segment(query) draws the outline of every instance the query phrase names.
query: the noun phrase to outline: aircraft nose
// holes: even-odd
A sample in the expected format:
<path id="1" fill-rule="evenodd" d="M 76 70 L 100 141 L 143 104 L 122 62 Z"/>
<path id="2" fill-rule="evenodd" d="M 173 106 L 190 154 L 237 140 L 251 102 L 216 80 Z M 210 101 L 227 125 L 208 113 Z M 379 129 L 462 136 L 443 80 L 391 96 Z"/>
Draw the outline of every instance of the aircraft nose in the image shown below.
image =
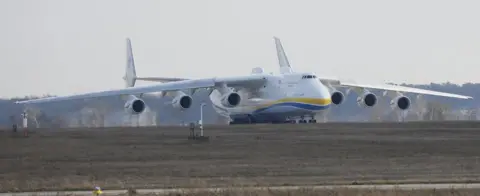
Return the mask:
<path id="1" fill-rule="evenodd" d="M 332 102 L 330 93 L 328 89 L 328 88 L 323 85 L 320 85 L 319 92 L 318 90 L 319 98 L 323 100 L 324 100 L 324 104 L 326 105 L 330 105 Z"/>

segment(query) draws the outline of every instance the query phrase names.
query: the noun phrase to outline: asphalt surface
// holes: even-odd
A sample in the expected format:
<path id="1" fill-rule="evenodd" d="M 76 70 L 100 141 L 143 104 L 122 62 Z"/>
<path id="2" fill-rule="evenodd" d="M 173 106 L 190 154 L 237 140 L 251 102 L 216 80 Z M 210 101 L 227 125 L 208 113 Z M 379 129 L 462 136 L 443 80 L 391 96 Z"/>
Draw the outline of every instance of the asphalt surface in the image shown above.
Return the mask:
<path id="1" fill-rule="evenodd" d="M 432 123 L 335 123 L 308 125 L 291 125 L 205 126 L 205 134 L 211 137 L 209 141 L 193 141 L 187 139 L 189 132 L 187 127 L 110 128 L 86 129 L 65 129 L 59 130 L 37 129 L 30 130 L 28 137 L 24 137 L 22 132 L 13 133 L 8 130 L 0 131 L 0 192 L 13 191 L 62 190 L 91 189 L 97 185 L 107 189 L 141 188 L 214 187 L 243 185 L 270 186 L 303 185 L 390 183 L 457 182 L 477 182 L 480 176 L 480 122 L 434 122 Z"/>
<path id="2" fill-rule="evenodd" d="M 475 183 L 471 184 L 411 184 L 389 185 L 334 185 L 312 186 L 286 186 L 264 187 L 249 187 L 227 188 L 198 188 L 182 189 L 178 188 L 166 189 L 136 189 L 137 194 L 156 194 L 160 195 L 183 194 L 203 192 L 217 192 L 226 191 L 245 190 L 256 191 L 260 190 L 281 191 L 290 191 L 302 189 L 328 189 L 340 189 L 347 188 L 345 189 L 374 190 L 425 190 L 429 190 L 433 189 L 440 190 L 450 189 L 473 190 L 479 191 L 480 187 L 480 183 Z M 91 196 L 93 191 L 62 191 L 58 192 L 48 191 L 43 192 L 29 192 L 7 193 L 0 193 L 0 196 L 21 196 L 62 195 Z M 102 195 L 126 195 L 129 190 L 104 190 Z"/>

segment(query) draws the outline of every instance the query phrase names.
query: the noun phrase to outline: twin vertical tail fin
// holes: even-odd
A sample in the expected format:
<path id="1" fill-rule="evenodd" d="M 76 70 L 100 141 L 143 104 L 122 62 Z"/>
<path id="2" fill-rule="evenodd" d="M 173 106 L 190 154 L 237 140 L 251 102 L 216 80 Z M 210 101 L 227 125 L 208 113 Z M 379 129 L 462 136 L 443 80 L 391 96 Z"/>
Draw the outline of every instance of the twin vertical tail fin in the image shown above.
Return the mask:
<path id="1" fill-rule="evenodd" d="M 289 73 L 293 73 L 293 69 L 292 68 L 284 51 L 283 47 L 279 38 L 275 37 L 274 38 L 276 47 L 277 55 L 279 63 L 280 73 L 282 74 Z"/>
<path id="2" fill-rule="evenodd" d="M 123 78 L 125 82 L 125 87 L 133 87 L 137 79 L 142 80 L 148 81 L 152 81 L 167 82 L 172 81 L 187 80 L 183 78 L 137 78 L 134 60 L 130 38 L 127 38 L 127 62 L 126 67 L 125 74 Z M 289 73 L 293 73 L 293 70 L 284 51 L 283 47 L 279 38 L 274 37 L 279 65 L 281 75 L 282 74 Z"/>
<path id="3" fill-rule="evenodd" d="M 125 74 L 123 78 L 125 82 L 125 86 L 126 88 L 134 86 L 136 81 L 144 81 L 163 82 L 169 82 L 187 80 L 189 79 L 184 78 L 179 78 L 159 77 L 139 77 L 136 75 L 136 71 L 134 59 L 132 49 L 130 37 L 126 39 L 127 43 L 127 62 L 126 67 Z"/>
<path id="4" fill-rule="evenodd" d="M 125 82 L 125 87 L 133 87 L 135 84 L 137 78 L 136 73 L 135 66 L 132 49 L 130 37 L 126 39 L 127 43 L 127 62 L 126 67 L 125 74 L 123 78 Z"/>

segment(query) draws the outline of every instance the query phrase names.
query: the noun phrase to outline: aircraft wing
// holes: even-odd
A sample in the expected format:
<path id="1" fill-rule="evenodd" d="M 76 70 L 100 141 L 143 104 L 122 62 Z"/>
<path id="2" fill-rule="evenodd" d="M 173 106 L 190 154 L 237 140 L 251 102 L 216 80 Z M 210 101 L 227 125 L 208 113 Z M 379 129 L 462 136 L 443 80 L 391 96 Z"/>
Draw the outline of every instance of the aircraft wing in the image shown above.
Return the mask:
<path id="1" fill-rule="evenodd" d="M 190 79 L 184 78 L 177 78 L 161 77 L 137 77 L 136 80 L 144 81 L 161 82 L 172 82 L 179 81 L 188 80 Z"/>
<path id="2" fill-rule="evenodd" d="M 15 102 L 18 104 L 43 103 L 79 99 L 99 98 L 100 97 L 113 96 L 135 94 L 140 94 L 156 92 L 161 92 L 183 90 L 191 89 L 193 90 L 201 88 L 219 87 L 221 84 L 225 84 L 229 87 L 237 87 L 249 89 L 255 88 L 259 88 L 265 84 L 266 78 L 260 75 L 251 75 L 253 76 L 230 77 L 219 78 L 199 79 L 194 79 L 178 81 L 174 81 L 170 82 L 147 86 L 135 87 L 130 87 L 122 89 L 104 91 L 81 94 L 66 96 L 52 97 L 20 101 Z"/>
<path id="3" fill-rule="evenodd" d="M 225 83 L 228 87 L 241 88 L 245 88 L 254 89 L 262 87 L 265 83 L 266 82 L 266 78 L 262 75 L 247 75 L 247 76 L 225 77 L 220 77 L 214 78 L 215 83 L 217 86 L 223 83 Z M 186 78 L 156 77 L 138 77 L 137 80 L 145 81 L 160 82 L 166 83 L 171 82 L 183 81 L 188 80 L 193 80 L 191 79 Z"/>
<path id="4" fill-rule="evenodd" d="M 66 96 L 53 97 L 36 99 L 15 102 L 18 104 L 43 103 L 49 102 L 53 102 L 78 99 L 82 99 L 97 98 L 101 97 L 122 95 L 135 94 L 139 94 L 156 92 L 165 91 L 171 91 L 191 89 L 206 88 L 215 86 L 215 80 L 212 78 L 208 79 L 199 79 L 166 83 L 147 86 L 137 87 L 132 87 L 121 89 L 115 90 L 111 90 L 96 92 L 81 94 Z"/>
<path id="5" fill-rule="evenodd" d="M 367 84 L 362 84 L 351 82 L 343 82 L 339 80 L 331 79 L 319 79 L 323 82 L 329 83 L 330 84 L 335 87 L 357 88 L 366 89 L 373 89 L 389 91 L 398 92 L 403 92 L 420 94 L 446 97 L 464 99 L 473 99 L 473 97 L 449 93 L 435 91 L 416 88 L 402 86 L 398 85 L 382 84 L 373 85 Z"/>
<path id="6" fill-rule="evenodd" d="M 260 75 L 235 76 L 237 77 L 219 77 L 215 78 L 215 81 L 216 85 L 225 84 L 229 87 L 237 88 L 256 89 L 263 87 L 266 83 L 267 79 L 264 75 L 258 74 Z"/>

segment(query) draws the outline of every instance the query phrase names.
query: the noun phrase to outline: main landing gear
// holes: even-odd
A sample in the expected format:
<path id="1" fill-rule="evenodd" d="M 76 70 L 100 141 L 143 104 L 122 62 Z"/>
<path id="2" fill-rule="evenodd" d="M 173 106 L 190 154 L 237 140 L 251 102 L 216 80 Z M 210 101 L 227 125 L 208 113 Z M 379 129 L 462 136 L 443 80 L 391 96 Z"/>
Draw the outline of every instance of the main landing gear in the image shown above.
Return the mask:
<path id="1" fill-rule="evenodd" d="M 317 123 L 317 121 L 313 116 L 308 119 L 309 120 L 305 119 L 305 117 L 303 116 L 298 119 L 289 119 L 286 121 L 292 124 L 302 124 L 313 123 Z"/>

